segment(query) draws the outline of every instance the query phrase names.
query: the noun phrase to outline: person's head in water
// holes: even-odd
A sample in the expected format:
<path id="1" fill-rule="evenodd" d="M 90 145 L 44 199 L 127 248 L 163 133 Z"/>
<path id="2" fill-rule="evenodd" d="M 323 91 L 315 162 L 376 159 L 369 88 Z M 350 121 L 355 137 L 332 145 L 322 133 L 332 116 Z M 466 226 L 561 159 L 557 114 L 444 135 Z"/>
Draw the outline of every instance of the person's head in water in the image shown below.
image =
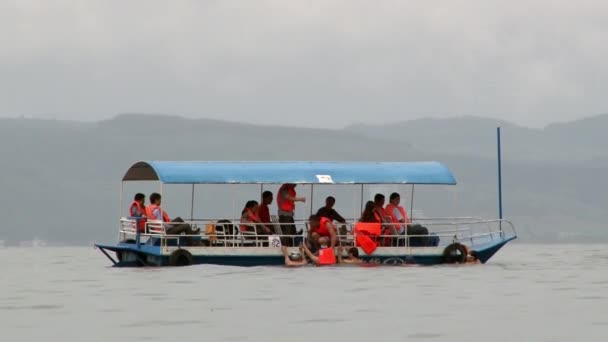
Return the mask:
<path id="1" fill-rule="evenodd" d="M 348 251 L 348 257 L 351 258 L 359 258 L 359 253 L 358 248 L 354 247 L 351 247 Z"/>
<path id="2" fill-rule="evenodd" d="M 302 259 L 302 254 L 299 252 L 293 251 L 295 252 L 290 252 L 288 255 L 289 259 L 293 261 L 301 261 Z"/>
<path id="3" fill-rule="evenodd" d="M 323 236 L 324 237 L 319 237 L 318 241 L 320 246 L 323 248 L 326 248 L 329 244 L 329 239 L 327 237 Z"/>
<path id="4" fill-rule="evenodd" d="M 400 195 L 397 193 L 395 192 L 391 194 L 389 199 L 390 203 L 396 206 L 398 206 L 400 203 Z"/>
<path id="5" fill-rule="evenodd" d="M 328 196 L 325 201 L 326 205 L 325 205 L 327 209 L 333 209 L 334 206 L 336 201 L 334 197 L 330 196 Z"/>
<path id="6" fill-rule="evenodd" d="M 137 193 L 134 197 L 134 201 L 139 203 L 139 204 L 143 206 L 145 202 L 145 195 L 142 193 Z"/>
<path id="7" fill-rule="evenodd" d="M 150 202 L 151 204 L 160 206 L 162 201 L 161 196 L 160 194 L 156 193 L 152 193 L 150 196 Z"/>
<path id="8" fill-rule="evenodd" d="M 264 191 L 262 195 L 262 202 L 267 205 L 271 204 L 273 200 L 273 195 L 271 191 Z"/>

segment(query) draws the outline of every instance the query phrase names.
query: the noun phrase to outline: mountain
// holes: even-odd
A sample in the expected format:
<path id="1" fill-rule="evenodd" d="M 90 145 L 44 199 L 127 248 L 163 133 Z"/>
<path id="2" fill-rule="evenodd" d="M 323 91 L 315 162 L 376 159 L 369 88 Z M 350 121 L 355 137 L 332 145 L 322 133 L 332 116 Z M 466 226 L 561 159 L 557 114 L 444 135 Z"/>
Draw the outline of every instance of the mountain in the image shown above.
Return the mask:
<path id="1" fill-rule="evenodd" d="M 213 120 L 192 120 L 162 115 L 124 114 L 113 119 L 92 123 L 29 119 L 0 119 L 0 157 L 3 165 L 0 185 L 4 228 L 0 232 L 0 240 L 21 240 L 39 238 L 57 242 L 114 241 L 116 234 L 117 220 L 120 210 L 120 179 L 129 166 L 138 160 L 312 160 L 377 161 L 439 160 L 453 169 L 459 185 L 452 187 L 416 186 L 415 207 L 427 215 L 480 216 L 496 216 L 496 192 L 495 127 L 499 123 L 503 128 L 505 216 L 514 221 L 524 241 L 589 241 L 608 240 L 604 227 L 607 217 L 604 206 L 608 201 L 608 185 L 604 178 L 606 154 L 602 149 L 602 130 L 608 128 L 608 116 L 552 125 L 544 129 L 532 129 L 492 120 L 469 117 L 454 119 L 424 119 L 383 126 L 354 126 L 342 130 L 312 129 L 235 123 Z M 195 216 L 229 217 L 240 210 L 245 201 L 259 196 L 259 187 L 197 186 Z M 335 192 L 340 210 L 352 216 L 358 215 L 358 191 L 337 187 L 315 189 L 314 206 L 322 206 L 323 196 Z M 167 190 L 165 203 L 172 216 L 188 217 L 191 192 L 186 185 Z M 159 188 L 154 184 L 127 184 L 124 191 L 126 202 L 137 190 L 147 194 Z M 370 187 L 365 194 L 367 199 L 377 191 L 388 193 L 396 190 L 389 187 Z M 410 187 L 398 187 L 398 191 L 408 194 Z M 298 214 L 304 217 L 306 209 Z"/>

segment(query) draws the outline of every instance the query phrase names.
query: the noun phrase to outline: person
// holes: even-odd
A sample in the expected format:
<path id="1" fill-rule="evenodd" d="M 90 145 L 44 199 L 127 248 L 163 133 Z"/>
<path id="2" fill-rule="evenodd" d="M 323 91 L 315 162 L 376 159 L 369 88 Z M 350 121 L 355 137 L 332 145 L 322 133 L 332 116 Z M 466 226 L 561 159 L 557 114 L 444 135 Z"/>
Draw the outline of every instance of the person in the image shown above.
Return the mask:
<path id="1" fill-rule="evenodd" d="M 279 223 L 280 223 L 283 234 L 293 236 L 297 234 L 296 230 L 294 217 L 295 209 L 295 202 L 305 202 L 305 197 L 296 197 L 296 192 L 295 190 L 296 184 L 292 183 L 285 183 L 279 189 L 277 195 L 277 200 Z M 293 237 L 285 239 L 282 243 L 292 247 L 294 243 Z"/>
<path id="2" fill-rule="evenodd" d="M 349 248 L 347 252 L 347 256 L 346 258 L 342 258 L 343 253 L 344 251 L 344 247 L 339 245 L 338 250 L 338 254 L 337 256 L 339 265 L 340 264 L 360 264 L 364 262 L 359 258 L 359 253 L 358 248 L 354 247 Z"/>
<path id="3" fill-rule="evenodd" d="M 274 228 L 271 221 L 269 207 L 273 200 L 273 196 L 272 192 L 268 191 L 263 191 L 261 203 L 258 208 L 258 213 L 259 221 L 264 224 L 262 228 L 265 234 L 270 235 L 275 233 Z"/>
<path id="4" fill-rule="evenodd" d="M 135 218 L 138 231 L 141 233 L 145 232 L 146 219 L 145 206 L 145 195 L 141 193 L 137 193 L 134 197 L 134 199 L 129 208 L 129 212 L 130 218 Z"/>
<path id="5" fill-rule="evenodd" d="M 346 235 L 347 233 L 346 225 L 346 221 L 334 208 L 336 200 L 333 196 L 328 196 L 325 201 L 325 206 L 319 209 L 316 214 L 319 217 L 325 217 L 333 221 L 338 222 L 342 224 L 339 229 L 340 231 L 340 235 Z"/>
<path id="6" fill-rule="evenodd" d="M 384 209 L 385 197 L 384 195 L 377 193 L 374 198 L 375 210 L 375 214 L 378 219 L 383 225 L 383 229 L 382 233 L 385 237 L 383 243 L 386 246 L 390 246 L 393 241 L 388 235 L 395 235 L 395 228 L 392 221 L 391 217 L 388 215 Z"/>
<path id="7" fill-rule="evenodd" d="M 319 243 L 321 247 L 318 251 L 318 255 L 313 254 L 310 250 L 305 244 L 299 247 L 303 250 L 306 255 L 314 264 L 318 266 L 327 265 L 331 265 L 336 263 L 336 258 L 332 248 L 328 247 L 329 239 L 326 237 L 319 237 Z"/>
<path id="8" fill-rule="evenodd" d="M 260 224 L 260 220 L 257 213 L 258 207 L 258 201 L 251 200 L 246 203 L 245 207 L 242 212 L 240 228 L 241 232 L 256 232 L 256 234 L 261 235 L 263 232 L 262 226 Z"/>
<path id="9" fill-rule="evenodd" d="M 330 248 L 334 248 L 337 243 L 337 235 L 336 230 L 331 220 L 325 217 L 319 217 L 315 215 L 311 215 L 309 218 L 310 229 L 308 233 L 308 238 L 315 250 L 319 250 L 320 246 L 320 240 L 322 237 L 329 238 L 331 242 Z"/>
<path id="10" fill-rule="evenodd" d="M 360 222 L 371 223 L 382 223 L 382 222 L 379 216 L 376 212 L 376 206 L 374 202 L 372 201 L 368 201 L 365 206 L 364 211 L 363 211 L 359 220 Z"/>
<path id="11" fill-rule="evenodd" d="M 286 246 L 281 246 L 282 254 L 283 252 L 285 266 L 291 267 L 295 267 L 304 266 L 308 264 L 307 260 L 304 254 L 302 247 L 300 245 L 300 253 L 296 252 L 288 253 L 287 248 Z"/>
<path id="12" fill-rule="evenodd" d="M 411 223 L 404 208 L 400 204 L 400 195 L 395 192 L 390 195 L 389 200 L 389 204 L 387 204 L 384 211 L 391 219 L 394 225 L 396 233 L 400 235 L 405 234 L 407 224 Z"/>
<path id="13" fill-rule="evenodd" d="M 157 193 L 150 194 L 150 203 L 145 209 L 147 218 L 150 220 L 155 220 L 167 223 L 171 222 L 174 223 L 181 223 L 179 224 L 169 224 L 165 225 L 165 233 L 168 235 L 179 235 L 183 233 L 187 235 L 195 235 L 200 233 L 200 228 L 193 229 L 189 224 L 182 223 L 185 222 L 179 216 L 173 220 L 171 220 L 168 214 L 160 207 L 161 205 L 162 199 L 161 195 Z"/>

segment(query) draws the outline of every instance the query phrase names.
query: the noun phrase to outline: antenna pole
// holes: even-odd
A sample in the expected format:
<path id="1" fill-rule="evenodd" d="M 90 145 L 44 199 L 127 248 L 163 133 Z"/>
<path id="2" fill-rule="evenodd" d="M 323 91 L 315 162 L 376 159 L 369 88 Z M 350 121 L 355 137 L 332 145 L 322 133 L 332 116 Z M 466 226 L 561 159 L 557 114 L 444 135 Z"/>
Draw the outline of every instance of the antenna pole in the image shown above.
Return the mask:
<path id="1" fill-rule="evenodd" d="M 499 225 L 501 232 L 502 230 L 502 221 L 503 217 L 502 200 L 502 185 L 501 162 L 501 134 L 500 127 L 497 127 L 497 160 L 498 166 L 497 164 L 498 172 L 498 198 L 499 220 L 500 218 Z"/>

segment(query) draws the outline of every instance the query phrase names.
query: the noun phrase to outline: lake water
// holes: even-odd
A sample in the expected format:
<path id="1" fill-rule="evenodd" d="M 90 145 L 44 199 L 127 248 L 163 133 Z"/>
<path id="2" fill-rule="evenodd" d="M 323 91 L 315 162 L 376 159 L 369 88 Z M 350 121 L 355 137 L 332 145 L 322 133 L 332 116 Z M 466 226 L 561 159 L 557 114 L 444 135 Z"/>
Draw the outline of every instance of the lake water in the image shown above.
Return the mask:
<path id="1" fill-rule="evenodd" d="M 349 267 L 288 269 L 280 267 L 245 268 L 212 266 L 153 269 L 114 269 L 100 252 L 91 248 L 0 248 L 0 334 L 2 341 L 131 341 L 465 341 L 608 341 L 608 245 L 530 245 L 511 243 L 485 265 L 365 268 Z"/>

